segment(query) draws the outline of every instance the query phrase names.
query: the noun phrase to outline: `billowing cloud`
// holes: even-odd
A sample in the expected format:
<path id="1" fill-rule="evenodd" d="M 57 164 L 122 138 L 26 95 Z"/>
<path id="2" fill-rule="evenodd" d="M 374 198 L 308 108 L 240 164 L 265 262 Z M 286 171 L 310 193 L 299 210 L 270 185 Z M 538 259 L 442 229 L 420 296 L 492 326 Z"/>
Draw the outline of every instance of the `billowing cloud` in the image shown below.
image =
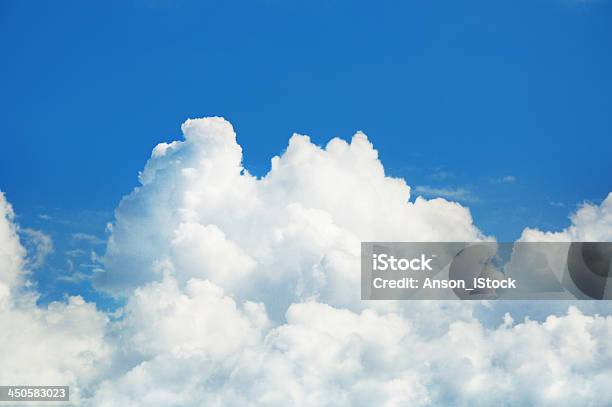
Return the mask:
<path id="1" fill-rule="evenodd" d="M 608 344 L 612 329 L 612 317 L 586 316 L 573 307 L 562 317 L 550 316 L 544 322 L 526 321 L 516 324 L 508 314 L 495 328 L 486 328 L 475 319 L 450 322 L 441 336 L 429 336 L 416 329 L 412 319 L 430 319 L 428 314 L 408 317 L 368 310 L 358 313 L 315 302 L 292 304 L 287 311 L 286 323 L 269 330 L 262 341 L 252 334 L 253 324 L 232 306 L 226 326 L 218 331 L 204 329 L 220 324 L 206 316 L 194 318 L 195 331 L 210 332 L 208 337 L 187 335 L 183 326 L 179 327 L 176 338 L 165 338 L 161 343 L 154 337 L 147 337 L 155 342 L 142 348 L 152 352 L 150 357 L 115 380 L 104 382 L 90 403 L 97 406 L 142 406 L 216 405 L 231 406 L 368 406 L 372 405 L 397 406 L 462 406 L 502 404 L 515 406 L 530 405 L 607 405 L 612 396 L 605 385 L 612 377 L 608 367 L 612 359 L 612 349 Z M 245 336 L 224 336 L 228 344 L 209 343 L 218 333 L 228 334 L 245 326 Z M 155 326 L 159 319 L 171 318 L 177 314 L 153 311 L 148 317 Z M 169 306 L 173 308 L 185 301 L 180 294 Z M 212 302 L 220 298 L 213 294 Z"/>
<path id="2" fill-rule="evenodd" d="M 410 189 L 403 180 L 386 176 L 376 151 L 363 133 L 356 133 L 349 144 L 339 138 L 331 140 L 324 148 L 314 145 L 307 136 L 292 135 L 285 153 L 272 159 L 270 172 L 258 180 L 242 167 L 242 153 L 231 124 L 219 117 L 186 121 L 182 127 L 185 140 L 158 144 L 140 175 L 141 185 L 123 199 L 117 210 L 104 262 L 106 272 L 96 282 L 98 287 L 114 295 L 129 295 L 136 287 L 162 278 L 162 269 L 170 268 L 181 285 L 191 278 L 206 279 L 222 287 L 230 294 L 239 299 L 265 302 L 276 317 L 282 316 L 288 305 L 295 301 L 315 298 L 338 305 L 359 302 L 359 241 L 376 240 L 426 241 L 430 240 L 471 241 L 485 238 L 474 224 L 468 208 L 441 198 L 429 200 L 420 197 L 410 203 Z"/>
<path id="3" fill-rule="evenodd" d="M 474 224 L 467 207 L 439 198 L 410 200 L 410 187 L 402 180 L 386 176 L 375 149 L 364 134 L 357 132 L 349 143 L 335 138 L 324 147 L 315 146 L 307 136 L 293 135 L 285 152 L 272 160 L 270 171 L 262 178 L 253 177 L 242 166 L 242 152 L 230 123 L 220 118 L 187 120 L 182 127 L 184 140 L 158 144 L 140 175 L 140 185 L 124 198 L 116 210 L 97 287 L 125 299 L 125 306 L 109 316 L 77 297 L 43 308 L 35 306 L 35 294 L 25 288 L 25 251 L 19 242 L 9 205 L 0 198 L 0 262 L 6 307 L 0 309 L 0 326 L 10 328 L 0 332 L 0 359 L 19 369 L 0 373 L 0 382 L 47 381 L 73 386 L 83 406 L 296 406 L 545 405 L 609 405 L 612 400 L 607 384 L 610 380 L 612 317 L 592 315 L 578 308 L 540 303 L 538 321 L 523 317 L 522 304 L 427 301 L 403 302 L 359 301 L 360 241 L 470 241 L 487 239 Z M 610 196 L 600 206 L 586 205 L 572 216 L 572 225 L 558 239 L 606 238 L 605 225 L 610 226 Z M 526 229 L 525 237 L 559 236 Z M 20 356 L 28 362 L 18 367 Z"/>
<path id="4" fill-rule="evenodd" d="M 115 380 L 105 382 L 93 402 L 97 405 L 139 405 L 145 397 L 147 405 L 383 405 L 479 405 L 504 400 L 511 405 L 598 402 L 578 387 L 606 379 L 605 365 L 595 361 L 609 360 L 609 353 L 601 349 L 611 322 L 607 318 L 586 316 L 576 309 L 536 321 L 514 323 L 511 316 L 502 317 L 503 304 L 479 306 L 469 303 L 365 303 L 358 301 L 359 247 L 360 240 L 484 240 L 465 207 L 442 199 L 409 201 L 410 189 L 403 181 L 387 177 L 374 149 L 363 133 L 357 133 L 349 144 L 336 138 L 323 148 L 313 145 L 306 136 L 293 135 L 285 153 L 273 159 L 270 173 L 258 180 L 241 167 L 242 152 L 231 126 L 220 118 L 187 121 L 183 126 L 185 140 L 157 145 L 140 178 L 142 185 L 125 198 L 117 210 L 105 262 L 107 274 L 97 283 L 106 290 L 132 295 L 125 310 L 127 349 L 140 349 L 140 362 Z M 206 294 L 219 303 L 217 318 L 227 315 L 224 325 L 210 316 L 190 287 L 203 284 L 217 294 Z M 588 346 L 581 354 L 594 363 L 581 363 L 567 346 Z M 208 340 L 220 331 L 232 356 Z M 499 316 L 494 325 L 481 323 L 477 316 L 487 312 Z M 193 331 L 182 328 L 185 320 L 192 320 Z M 256 319 L 246 310 L 256 305 Z"/>

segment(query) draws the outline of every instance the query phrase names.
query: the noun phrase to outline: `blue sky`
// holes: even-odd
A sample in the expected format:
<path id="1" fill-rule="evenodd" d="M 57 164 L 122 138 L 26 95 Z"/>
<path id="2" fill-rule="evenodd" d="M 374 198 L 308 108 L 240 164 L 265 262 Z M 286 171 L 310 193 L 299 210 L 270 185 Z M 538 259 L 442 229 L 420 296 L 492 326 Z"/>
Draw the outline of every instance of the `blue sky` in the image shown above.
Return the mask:
<path id="1" fill-rule="evenodd" d="M 1 2 L 0 13 L 1 143 L 0 186 L 14 206 L 21 225 L 50 233 L 57 248 L 46 270 L 66 268 L 64 252 L 80 248 L 88 254 L 78 262 L 88 268 L 91 249 L 101 254 L 104 246 L 78 233 L 101 237 L 118 201 L 137 184 L 137 175 L 156 143 L 178 138 L 181 122 L 188 117 L 220 115 L 232 120 L 245 153 L 245 166 L 256 175 L 266 174 L 271 157 L 283 151 L 292 132 L 308 134 L 319 144 L 337 136 L 347 139 L 357 130 L 364 131 L 377 148 L 388 173 L 403 178 L 421 193 L 449 195 L 471 208 L 477 226 L 501 240 L 514 240 L 526 225 L 551 230 L 568 226 L 567 216 L 582 201 L 600 202 L 612 189 L 612 42 L 612 3 L 602 0 L 583 1 L 561 0 L 436 2 L 432 1 L 380 2 L 311 1 L 196 2 L 163 0 L 116 2 Z M 67 284 L 57 291 L 80 292 L 86 288 Z"/>

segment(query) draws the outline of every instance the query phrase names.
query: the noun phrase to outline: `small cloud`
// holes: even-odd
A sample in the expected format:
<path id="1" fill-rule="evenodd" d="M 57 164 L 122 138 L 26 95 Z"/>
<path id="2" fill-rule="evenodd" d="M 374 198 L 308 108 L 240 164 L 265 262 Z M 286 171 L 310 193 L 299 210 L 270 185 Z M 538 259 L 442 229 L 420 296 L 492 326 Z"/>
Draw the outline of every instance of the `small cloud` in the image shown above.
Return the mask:
<path id="1" fill-rule="evenodd" d="M 551 206 L 560 207 L 565 207 L 568 205 L 564 204 L 566 203 L 553 201 L 551 202 L 550 203 Z"/>
<path id="2" fill-rule="evenodd" d="M 454 187 L 435 187 L 424 185 L 420 186 L 416 186 L 414 190 L 417 193 L 427 197 L 441 197 L 453 200 L 467 202 L 478 202 L 479 198 L 473 195 L 472 191 L 464 187 L 452 188 Z"/>
<path id="3" fill-rule="evenodd" d="M 96 252 L 92 250 L 90 253 L 90 259 L 92 263 L 96 264 L 100 264 L 102 263 L 102 259 Z"/>
<path id="4" fill-rule="evenodd" d="M 515 176 L 511 175 L 507 175 L 499 178 L 494 178 L 489 181 L 494 184 L 510 183 L 514 183 L 518 180 L 517 179 Z"/>
<path id="5" fill-rule="evenodd" d="M 105 243 L 105 241 L 97 236 L 85 233 L 76 233 L 72 234 L 72 239 L 76 241 L 80 241 L 87 242 L 91 244 L 101 244 Z"/>
<path id="6" fill-rule="evenodd" d="M 28 256 L 28 263 L 31 268 L 37 268 L 43 265 L 46 257 L 54 251 L 52 240 L 50 236 L 38 230 L 37 230 L 27 228 L 22 230 L 25 240 L 24 242 L 28 248 L 32 248 L 27 252 L 32 254 Z"/>
<path id="7" fill-rule="evenodd" d="M 91 280 L 92 276 L 92 275 L 81 272 L 71 272 L 70 274 L 64 275 L 57 277 L 57 279 L 64 282 L 73 283 L 78 283 L 82 281 L 89 280 Z"/>
<path id="8" fill-rule="evenodd" d="M 80 268 L 91 269 L 96 269 L 100 267 L 96 264 L 80 263 L 79 266 Z"/>
<path id="9" fill-rule="evenodd" d="M 46 220 L 51 220 L 53 219 L 52 216 L 51 216 L 47 214 L 39 214 L 38 217 L 39 219 Z"/>
<path id="10" fill-rule="evenodd" d="M 66 256 L 71 257 L 79 257 L 85 255 L 85 251 L 81 249 L 72 249 L 74 250 L 69 250 L 65 252 Z"/>
<path id="11" fill-rule="evenodd" d="M 450 172 L 442 170 L 437 170 L 430 174 L 430 178 L 437 181 L 442 181 L 453 177 L 453 174 Z"/>
<path id="12" fill-rule="evenodd" d="M 95 274 L 103 272 L 103 269 L 98 265 L 94 264 L 82 263 L 75 265 L 73 259 L 66 259 L 67 267 L 67 272 L 57 277 L 58 280 L 69 283 L 79 283 L 83 281 L 87 281 L 91 280 Z M 79 249 L 75 249 L 74 252 L 79 252 L 79 254 L 85 254 L 85 252 Z"/>

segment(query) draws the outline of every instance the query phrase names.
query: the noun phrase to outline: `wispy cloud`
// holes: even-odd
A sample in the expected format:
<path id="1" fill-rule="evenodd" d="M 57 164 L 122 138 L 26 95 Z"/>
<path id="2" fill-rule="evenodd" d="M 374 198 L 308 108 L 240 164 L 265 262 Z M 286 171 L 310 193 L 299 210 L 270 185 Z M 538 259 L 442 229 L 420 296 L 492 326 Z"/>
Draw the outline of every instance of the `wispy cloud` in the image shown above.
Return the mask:
<path id="1" fill-rule="evenodd" d="M 517 179 L 515 176 L 511 175 L 508 175 L 497 178 L 494 178 L 490 179 L 490 182 L 494 184 L 501 184 L 506 183 L 506 184 L 510 183 L 514 183 L 518 180 Z"/>
<path id="2" fill-rule="evenodd" d="M 435 181 L 442 181 L 454 178 L 455 174 L 447 169 L 444 165 L 439 165 L 437 166 L 429 167 L 427 177 Z"/>
<path id="3" fill-rule="evenodd" d="M 78 249 L 69 250 L 64 253 L 69 257 L 77 257 L 85 255 L 86 252 L 84 250 L 80 249 L 76 248 Z"/>
<path id="4" fill-rule="evenodd" d="M 53 243 L 51 237 L 41 231 L 27 228 L 21 230 L 25 239 L 26 247 L 30 249 L 28 253 L 32 254 L 28 257 L 29 266 L 33 268 L 37 268 L 43 265 L 46 257 L 54 251 Z"/>
<path id="5" fill-rule="evenodd" d="M 72 234 L 72 239 L 76 241 L 80 241 L 87 242 L 91 244 L 101 244 L 105 243 L 105 240 L 100 238 L 100 237 L 90 234 L 84 233 L 76 233 Z"/>
<path id="6" fill-rule="evenodd" d="M 62 275 L 57 277 L 57 279 L 64 282 L 73 283 L 78 283 L 82 281 L 91 280 L 92 278 L 92 274 L 83 273 L 83 272 L 78 271 L 76 272 L 72 272 L 68 274 Z"/>
<path id="7" fill-rule="evenodd" d="M 453 200 L 467 202 L 478 202 L 479 198 L 473 194 L 471 190 L 465 187 L 434 187 L 426 185 L 422 185 L 420 186 L 416 186 L 414 190 L 416 193 L 428 197 L 441 197 Z"/>
<path id="8" fill-rule="evenodd" d="M 436 170 L 430 174 L 430 178 L 434 180 L 440 181 L 448 179 L 453 177 L 453 175 L 451 172 L 443 170 Z"/>

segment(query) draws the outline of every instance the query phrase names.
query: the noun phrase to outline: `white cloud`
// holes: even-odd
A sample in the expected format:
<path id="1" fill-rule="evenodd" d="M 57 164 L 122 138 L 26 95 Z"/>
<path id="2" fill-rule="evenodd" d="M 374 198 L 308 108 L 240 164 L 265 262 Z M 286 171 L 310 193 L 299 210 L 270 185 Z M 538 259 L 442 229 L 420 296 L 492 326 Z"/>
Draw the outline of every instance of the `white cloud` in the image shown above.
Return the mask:
<path id="1" fill-rule="evenodd" d="M 359 247 L 360 240 L 471 240 L 484 238 L 472 222 L 468 209 L 442 199 L 409 201 L 410 189 L 402 180 L 387 178 L 375 151 L 361 132 L 349 144 L 335 138 L 324 149 L 313 145 L 306 136 L 293 136 L 284 155 L 273 158 L 271 172 L 257 180 L 241 168 L 241 152 L 230 125 L 220 119 L 187 121 L 183 126 L 186 140 L 157 146 L 140 177 L 142 185 L 120 203 L 105 259 L 107 274 L 99 284 L 109 290 L 122 290 L 129 295 L 139 285 L 125 310 L 125 349 L 134 349 L 141 361 L 116 378 L 105 382 L 92 400 L 92 405 L 373 405 L 486 405 L 503 401 L 510 405 L 605 404 L 612 396 L 584 390 L 610 378 L 605 366 L 611 360 L 606 345 L 611 323 L 609 318 L 584 316 L 576 308 L 561 316 L 515 324 L 509 315 L 495 326 L 482 324 L 476 316 L 483 313 L 497 314 L 508 305 L 490 304 L 488 309 L 473 303 L 365 303 L 358 301 Z M 202 299 L 189 291 L 193 283 L 215 292 L 205 296 L 216 305 L 200 306 Z M 247 299 L 264 302 L 253 319 L 247 312 Z M 219 333 L 228 343 L 210 342 Z M 184 329 L 185 320 L 192 320 L 193 331 Z"/>
<path id="2" fill-rule="evenodd" d="M 16 225 L 13 223 L 14 217 L 14 213 L 12 207 L 6 200 L 4 195 L 0 190 L 0 271 L 0 307 L 4 301 L 8 301 L 10 292 L 23 281 L 24 277 L 23 268 L 25 261 L 26 252 L 19 242 Z"/>
<path id="3" fill-rule="evenodd" d="M 105 361 L 111 352 L 111 348 L 104 338 L 108 318 L 96 310 L 95 305 L 85 303 L 79 296 L 69 297 L 66 302 L 54 302 L 43 308 L 36 306 L 37 294 L 28 288 L 27 279 L 29 275 L 26 270 L 26 252 L 19 240 L 18 228 L 15 224 L 12 209 L 0 191 L 0 358 L 2 366 L 0 370 L 0 383 L 7 384 L 52 385 L 70 385 L 74 391 L 71 395 L 76 402 L 81 398 L 80 389 L 94 383 L 104 371 Z M 48 250 L 48 243 L 42 237 L 42 251 Z M 40 238 L 39 234 L 30 232 L 29 235 Z"/>
<path id="4" fill-rule="evenodd" d="M 79 232 L 80 233 L 76 233 L 72 234 L 72 239 L 76 241 L 81 241 L 86 242 L 92 244 L 102 244 L 106 241 L 102 239 L 97 236 L 90 234 Z"/>
<path id="5" fill-rule="evenodd" d="M 405 302 L 359 301 L 360 240 L 468 241 L 486 238 L 474 224 L 467 208 L 444 199 L 410 199 L 410 189 L 403 180 L 386 177 L 376 151 L 363 133 L 357 133 L 349 143 L 334 138 L 323 148 L 313 145 L 307 136 L 294 135 L 283 155 L 273 158 L 270 172 L 258 180 L 242 168 L 242 150 L 229 123 L 219 118 L 186 121 L 182 128 L 186 140 L 158 144 L 140 175 L 141 185 L 123 199 L 116 211 L 103 261 L 106 270 L 95 283 L 109 292 L 126 296 L 126 305 L 112 316 L 103 314 L 77 296 L 45 308 L 35 306 L 35 294 L 26 290 L 25 252 L 18 239 L 11 208 L 0 195 L 0 270 L 0 315 L 0 356 L 11 368 L 0 372 L 0 382 L 50 382 L 71 385 L 83 406 L 298 406 L 507 405 L 610 405 L 612 394 L 607 385 L 610 380 L 612 317 L 590 316 L 573 307 L 549 316 L 552 304 L 539 303 L 542 321 L 520 320 L 523 304 L 425 301 Z M 585 205 L 572 218 L 572 226 L 554 238 L 605 238 L 610 225 L 611 194 L 601 206 Z M 528 230 L 524 234 L 539 238 L 544 232 Z M 513 315 L 503 315 L 512 305 Z"/>
<path id="6" fill-rule="evenodd" d="M 492 178 L 490 181 L 495 184 L 505 183 L 512 184 L 510 183 L 515 183 L 517 180 L 518 179 L 514 176 L 512 175 L 508 175 L 497 178 Z"/>
<path id="7" fill-rule="evenodd" d="M 440 198 L 429 200 L 419 198 L 410 203 L 410 189 L 402 179 L 387 177 L 376 151 L 363 133 L 355 134 L 350 143 L 335 138 L 322 148 L 312 144 L 307 136 L 292 135 L 285 153 L 272 159 L 270 172 L 260 179 L 252 176 L 242 167 L 242 150 L 231 125 L 220 117 L 186 121 L 182 127 L 186 140 L 158 144 L 140 175 L 141 185 L 123 199 L 116 211 L 116 220 L 112 226 L 104 262 L 106 272 L 97 281 L 97 286 L 114 295 L 129 295 L 136 287 L 162 278 L 161 268 L 168 264 L 181 285 L 193 277 L 209 279 L 240 300 L 251 300 L 274 304 L 268 308 L 275 319 L 281 318 L 292 301 L 313 298 L 339 305 L 358 304 L 359 265 L 359 242 L 363 240 L 475 240 L 485 238 L 474 225 L 468 209 Z"/>
<path id="8" fill-rule="evenodd" d="M 32 250 L 28 250 L 30 256 L 28 264 L 30 268 L 38 268 L 42 266 L 47 256 L 54 251 L 53 242 L 50 236 L 41 231 L 27 228 L 21 230 L 22 235 L 26 238 L 25 240 L 26 246 L 30 246 Z"/>
<path id="9" fill-rule="evenodd" d="M 87 253 L 82 249 L 77 248 L 77 249 L 66 250 L 65 255 L 71 258 L 80 257 L 85 255 Z"/>
<path id="10" fill-rule="evenodd" d="M 216 360 L 227 358 L 244 348 L 258 342 L 261 330 L 268 325 L 265 307 L 261 304 L 247 302 L 238 306 L 233 299 L 224 295 L 223 290 L 208 281 L 193 279 L 188 282 L 183 292 L 172 277 L 166 276 L 162 282 L 150 284 L 137 290 L 128 302 L 125 308 L 126 317 L 121 323 L 123 335 L 126 339 L 127 346 L 148 358 L 164 353 L 179 357 L 201 356 Z"/>
<path id="11" fill-rule="evenodd" d="M 561 242 L 582 241 L 612 241 L 612 192 L 599 205 L 588 203 L 581 205 L 577 211 L 570 216 L 571 224 L 568 228 L 558 232 L 542 231 L 537 229 L 527 228 L 522 233 L 521 240 L 528 241 L 557 241 Z"/>
<path id="12" fill-rule="evenodd" d="M 477 202 L 480 200 L 475 196 L 472 191 L 464 187 L 456 187 L 458 188 L 450 187 L 434 187 L 426 185 L 420 185 L 415 188 L 415 192 L 424 196 L 429 197 L 441 197 L 454 200 L 465 202 Z"/>
<path id="13" fill-rule="evenodd" d="M 586 316 L 573 307 L 565 316 L 547 318 L 545 322 L 526 321 L 516 324 L 508 314 L 498 327 L 486 328 L 476 320 L 448 322 L 444 334 L 435 337 L 424 336 L 415 327 L 411 319 L 430 319 L 429 314 L 404 318 L 394 313 L 381 313 L 369 309 L 359 313 L 311 302 L 292 305 L 287 312 L 287 322 L 268 331 L 264 340 L 236 343 L 241 338 L 227 337 L 238 350 L 227 357 L 226 353 L 170 352 L 176 344 L 163 343 L 152 358 L 139 364 L 117 379 L 103 384 L 91 404 L 96 406 L 129 405 L 164 406 L 175 405 L 272 406 L 298 405 L 303 406 L 367 406 L 371 405 L 460 406 L 503 404 L 519 406 L 526 405 L 606 405 L 612 396 L 604 384 L 612 378 L 608 368 L 612 355 L 608 340 L 612 330 L 612 317 Z M 194 338 L 179 333 L 175 343 L 189 342 Z M 151 315 L 154 322 L 160 315 Z"/>
<path id="14" fill-rule="evenodd" d="M 560 207 L 566 207 L 567 205 L 563 202 L 555 201 L 551 201 L 550 204 L 551 206 Z"/>

